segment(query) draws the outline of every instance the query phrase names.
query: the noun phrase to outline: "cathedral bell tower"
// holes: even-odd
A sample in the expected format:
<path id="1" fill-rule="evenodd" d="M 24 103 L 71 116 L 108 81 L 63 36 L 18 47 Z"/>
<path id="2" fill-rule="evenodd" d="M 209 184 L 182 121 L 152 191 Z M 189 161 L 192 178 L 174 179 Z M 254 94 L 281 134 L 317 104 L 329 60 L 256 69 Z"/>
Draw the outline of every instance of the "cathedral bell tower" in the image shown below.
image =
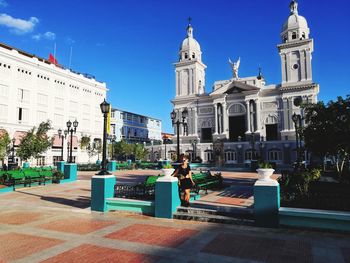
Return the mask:
<path id="1" fill-rule="evenodd" d="M 191 24 L 189 18 L 189 23 L 187 27 L 187 37 L 183 41 L 179 51 L 179 61 L 175 63 L 176 83 L 176 98 L 186 96 L 195 95 L 199 95 L 205 93 L 205 73 L 206 65 L 202 63 L 201 56 L 202 54 L 199 43 L 193 38 L 193 28 Z"/>
<path id="2" fill-rule="evenodd" d="M 293 0 L 290 4 L 290 14 L 287 20 L 283 25 L 282 32 L 281 31 L 282 44 L 278 44 L 279 53 L 281 58 L 282 80 L 282 87 L 304 84 L 312 84 L 312 70 L 311 63 L 313 48 L 313 39 L 308 38 L 310 31 L 306 19 L 298 14 L 298 4 L 296 0 Z"/>

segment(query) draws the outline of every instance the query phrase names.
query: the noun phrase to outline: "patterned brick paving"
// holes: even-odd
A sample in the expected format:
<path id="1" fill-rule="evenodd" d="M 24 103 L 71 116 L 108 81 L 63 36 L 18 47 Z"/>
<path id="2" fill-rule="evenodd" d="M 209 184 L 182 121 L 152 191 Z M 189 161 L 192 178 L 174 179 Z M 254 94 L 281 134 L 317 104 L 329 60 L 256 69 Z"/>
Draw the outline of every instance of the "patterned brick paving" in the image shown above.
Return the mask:
<path id="1" fill-rule="evenodd" d="M 0 263 L 2 259 L 5 262 L 19 259 L 32 254 L 54 246 L 59 244 L 63 242 L 63 241 L 57 239 L 40 237 L 36 236 L 20 234 L 16 233 L 9 233 L 0 235 Z"/>
<path id="2" fill-rule="evenodd" d="M 241 205 L 245 203 L 245 199 L 235 198 L 227 197 L 224 197 L 217 199 L 215 202 L 223 204 L 234 205 Z"/>
<path id="3" fill-rule="evenodd" d="M 83 244 L 78 247 L 74 248 L 42 262 L 43 263 L 58 263 L 67 262 L 82 263 L 80 262 L 89 263 L 106 263 L 104 262 L 113 263 L 141 263 L 156 262 L 159 258 L 152 256 L 130 252 L 124 250 L 101 247 L 87 244 Z"/>
<path id="4" fill-rule="evenodd" d="M 113 239 L 117 239 L 148 244 L 168 247 L 176 247 L 180 245 L 191 237 L 199 233 L 195 230 L 167 227 L 161 226 L 157 226 L 142 224 L 135 224 L 130 226 L 109 234 L 104 237 Z"/>
<path id="5" fill-rule="evenodd" d="M 112 225 L 116 223 L 115 221 L 101 221 L 92 219 L 78 218 L 70 217 L 72 218 L 67 218 L 64 220 L 57 220 L 38 226 L 38 227 L 50 230 L 72 233 L 81 234 L 86 234 L 103 228 Z"/>
<path id="6" fill-rule="evenodd" d="M 19 225 L 29 223 L 38 220 L 42 217 L 42 214 L 33 212 L 12 212 L 10 213 L 2 214 L 0 218 L 0 224 L 6 224 Z"/>
<path id="7" fill-rule="evenodd" d="M 270 238 L 253 237 L 231 234 L 219 234 L 216 238 L 204 247 L 201 251 L 203 252 L 239 258 L 267 262 L 282 262 L 286 263 L 303 262 L 312 262 L 311 247 L 309 243 L 298 240 L 294 241 L 274 239 Z"/>

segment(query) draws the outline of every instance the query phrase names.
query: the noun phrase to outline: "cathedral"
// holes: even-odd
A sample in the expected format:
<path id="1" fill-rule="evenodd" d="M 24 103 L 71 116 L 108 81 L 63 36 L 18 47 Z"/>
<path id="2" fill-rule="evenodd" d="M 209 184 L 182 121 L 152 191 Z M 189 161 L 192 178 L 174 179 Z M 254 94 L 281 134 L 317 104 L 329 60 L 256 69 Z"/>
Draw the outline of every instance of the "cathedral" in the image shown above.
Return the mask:
<path id="1" fill-rule="evenodd" d="M 284 23 L 280 34 L 281 42 L 277 47 L 281 60 L 282 83 L 278 84 L 266 85 L 263 75 L 259 72 L 258 76 L 244 77 L 239 75 L 239 69 L 240 59 L 234 62 L 229 60 L 232 70 L 232 79 L 215 81 L 212 91 L 208 94 L 205 90 L 205 72 L 207 67 L 202 60 L 202 54 L 200 45 L 194 37 L 193 28 L 189 22 L 187 29 L 187 37 L 183 40 L 179 52 L 178 60 L 175 64 L 176 84 L 176 94 L 173 100 L 173 122 L 185 120 L 186 125 L 179 125 L 180 152 L 187 152 L 192 159 L 200 157 L 205 162 L 213 162 L 216 155 L 220 157 L 222 164 L 241 164 L 248 163 L 254 159 L 262 159 L 280 164 L 290 164 L 296 160 L 296 139 L 295 126 L 291 116 L 295 113 L 304 116 L 299 104 L 303 102 L 317 102 L 317 95 L 319 91 L 319 85 L 313 82 L 311 61 L 313 49 L 313 40 L 310 36 L 310 31 L 306 19 L 298 13 L 298 4 L 295 0 L 290 5 L 290 15 Z M 168 147 L 169 151 L 160 157 L 168 157 L 175 152 L 174 147 Z M 177 137 L 175 124 L 175 130 L 174 143 Z M 183 111 L 186 115 L 186 119 L 182 118 Z"/>

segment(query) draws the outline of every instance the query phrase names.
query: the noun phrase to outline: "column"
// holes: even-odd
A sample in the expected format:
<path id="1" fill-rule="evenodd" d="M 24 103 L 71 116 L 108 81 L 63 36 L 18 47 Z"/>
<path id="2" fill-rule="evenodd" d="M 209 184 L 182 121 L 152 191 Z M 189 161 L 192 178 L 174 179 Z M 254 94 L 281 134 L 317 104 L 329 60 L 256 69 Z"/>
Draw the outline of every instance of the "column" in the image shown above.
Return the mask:
<path id="1" fill-rule="evenodd" d="M 288 99 L 289 108 L 288 115 L 288 124 L 289 130 L 294 130 L 294 125 L 291 118 L 293 113 L 293 99 L 294 98 L 290 97 Z"/>
<path id="2" fill-rule="evenodd" d="M 218 127 L 217 123 L 218 125 L 217 110 L 217 105 L 215 102 L 214 107 L 215 122 L 214 127 L 215 127 L 215 131 L 214 134 L 218 134 Z"/>
<path id="3" fill-rule="evenodd" d="M 306 52 L 306 61 L 305 59 L 306 65 L 306 79 L 308 80 L 312 80 L 312 72 L 311 57 L 311 53 L 308 49 Z"/>
<path id="4" fill-rule="evenodd" d="M 193 71 L 192 73 L 192 69 L 189 69 L 189 73 L 188 86 L 188 95 L 193 94 L 192 75 Z"/>
<path id="5" fill-rule="evenodd" d="M 286 54 L 286 82 L 290 82 L 291 80 L 291 72 L 290 57 L 291 53 L 287 53 L 289 54 Z"/>
<path id="6" fill-rule="evenodd" d="M 194 134 L 197 135 L 198 138 L 198 116 L 197 107 L 195 107 L 194 110 Z"/>
<path id="7" fill-rule="evenodd" d="M 224 133 L 227 139 L 229 135 L 228 126 L 228 120 L 229 116 L 228 118 L 227 108 L 227 104 L 225 101 L 222 105 L 223 113 L 223 135 Z"/>
<path id="8" fill-rule="evenodd" d="M 282 98 L 283 102 L 283 119 L 284 117 L 283 124 L 283 130 L 289 130 L 288 123 L 289 114 L 288 99 L 286 98 Z"/>
<path id="9" fill-rule="evenodd" d="M 247 125 L 247 129 L 246 133 L 251 133 L 250 128 L 251 127 L 250 120 L 250 109 L 249 100 L 247 100 L 246 102 L 245 100 L 246 106 L 246 113 Z"/>
<path id="10" fill-rule="evenodd" d="M 257 100 L 259 99 L 255 99 L 256 109 L 256 131 L 254 132 L 260 133 L 261 122 L 260 115 L 261 105 L 259 101 Z"/>

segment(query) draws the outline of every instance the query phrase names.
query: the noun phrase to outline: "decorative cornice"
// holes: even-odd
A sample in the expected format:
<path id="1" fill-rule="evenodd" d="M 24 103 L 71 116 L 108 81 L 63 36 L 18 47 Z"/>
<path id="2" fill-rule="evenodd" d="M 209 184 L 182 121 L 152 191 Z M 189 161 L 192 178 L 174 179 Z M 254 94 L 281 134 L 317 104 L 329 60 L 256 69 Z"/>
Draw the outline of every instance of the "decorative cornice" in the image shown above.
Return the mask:
<path id="1" fill-rule="evenodd" d="M 312 39 L 306 39 L 304 40 L 300 40 L 286 43 L 278 44 L 277 46 L 279 50 L 282 48 L 288 48 L 295 47 L 309 43 L 310 43 L 314 40 Z"/>

